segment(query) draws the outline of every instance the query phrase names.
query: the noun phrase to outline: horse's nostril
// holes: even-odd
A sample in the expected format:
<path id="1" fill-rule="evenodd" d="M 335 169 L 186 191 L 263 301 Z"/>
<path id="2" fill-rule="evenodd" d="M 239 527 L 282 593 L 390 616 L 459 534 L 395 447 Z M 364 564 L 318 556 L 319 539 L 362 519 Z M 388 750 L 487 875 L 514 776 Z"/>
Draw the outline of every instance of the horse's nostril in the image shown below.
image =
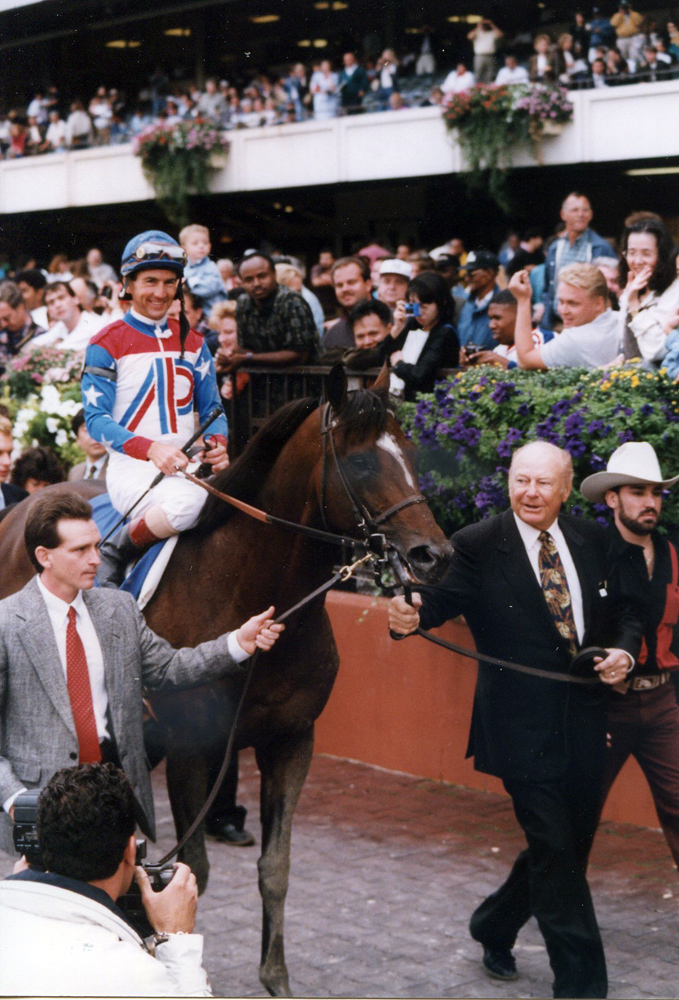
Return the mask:
<path id="1" fill-rule="evenodd" d="M 408 552 L 408 561 L 413 565 L 420 569 L 429 569 L 435 566 L 439 558 L 436 552 L 429 545 L 421 545 L 411 548 Z"/>
<path id="2" fill-rule="evenodd" d="M 433 574 L 439 575 L 445 568 L 453 552 L 452 546 L 447 542 L 440 545 L 423 544 L 415 546 L 408 550 L 407 557 L 409 564 L 416 573 L 423 575 L 427 574 L 431 576 Z"/>

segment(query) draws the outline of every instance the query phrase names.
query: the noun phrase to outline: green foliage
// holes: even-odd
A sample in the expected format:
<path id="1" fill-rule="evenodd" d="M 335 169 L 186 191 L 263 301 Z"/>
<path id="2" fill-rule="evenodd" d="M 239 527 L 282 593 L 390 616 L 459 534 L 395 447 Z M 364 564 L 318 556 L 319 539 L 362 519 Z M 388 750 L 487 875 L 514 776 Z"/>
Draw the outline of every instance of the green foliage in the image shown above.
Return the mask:
<path id="1" fill-rule="evenodd" d="M 228 147 L 228 141 L 213 125 L 199 121 L 189 121 L 170 126 L 159 124 L 150 125 L 136 137 L 134 145 L 135 152 L 141 159 L 144 173 L 154 189 L 158 202 L 170 221 L 181 227 L 189 222 L 189 197 L 191 193 L 202 195 L 209 193 L 208 183 L 210 160 L 213 154 L 225 151 Z"/>
<path id="2" fill-rule="evenodd" d="M 465 180 L 471 191 L 485 189 L 503 210 L 508 211 L 512 208 L 507 187 L 507 172 L 511 166 L 513 150 L 519 145 L 532 142 L 539 144 L 543 134 L 556 125 L 564 125 L 572 116 L 573 110 L 566 89 L 543 84 L 515 85 L 478 84 L 469 90 L 448 96 L 442 115 L 449 131 L 455 130 L 466 161 L 467 169 Z"/>
<path id="3" fill-rule="evenodd" d="M 558 369 L 542 373 L 486 367 L 459 372 L 452 381 L 438 383 L 433 394 L 422 394 L 415 403 L 402 403 L 399 415 L 406 432 L 420 448 L 420 485 L 444 531 L 451 534 L 459 528 L 505 510 L 508 504 L 507 474 L 513 450 L 532 440 L 546 440 L 571 452 L 574 466 L 574 489 L 566 508 L 576 515 L 607 521 L 606 505 L 592 505 L 583 498 L 577 487 L 586 476 L 604 469 L 612 452 L 624 441 L 643 440 L 653 444 L 666 476 L 675 474 L 679 465 L 679 387 L 663 372 L 648 372 L 631 365 L 609 371 L 582 369 Z M 666 499 L 662 518 L 666 524 L 679 525 L 679 490 L 673 490 Z"/>

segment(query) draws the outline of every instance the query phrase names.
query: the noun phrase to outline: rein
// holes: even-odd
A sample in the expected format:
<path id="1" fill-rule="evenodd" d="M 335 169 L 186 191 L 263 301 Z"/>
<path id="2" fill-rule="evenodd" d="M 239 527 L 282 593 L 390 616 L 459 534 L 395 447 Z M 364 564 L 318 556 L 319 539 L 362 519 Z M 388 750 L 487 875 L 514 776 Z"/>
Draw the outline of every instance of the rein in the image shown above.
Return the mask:
<path id="1" fill-rule="evenodd" d="M 543 669 L 508 661 L 476 651 L 442 639 L 419 626 L 415 630 L 407 635 L 395 633 L 390 628 L 390 635 L 392 639 L 399 641 L 413 635 L 417 635 L 447 650 L 479 662 L 531 676 L 555 681 L 587 686 L 594 686 L 602 684 L 600 677 L 583 677 L 573 674 L 556 671 L 548 671 Z M 412 606 L 412 587 L 404 572 L 400 562 L 390 557 L 389 562 L 404 591 L 405 600 Z M 571 661 L 571 667 L 579 667 L 596 655 L 607 656 L 606 651 L 599 647 L 587 647 L 580 650 Z M 424 584 L 418 584 L 418 590 L 437 589 Z"/>
<path id="2" fill-rule="evenodd" d="M 320 507 L 325 530 L 316 529 L 276 517 L 218 490 L 210 484 L 185 471 L 181 473 L 193 483 L 254 519 L 325 542 L 345 546 L 358 545 L 369 550 L 368 554 L 358 565 L 370 559 L 387 559 L 404 592 L 407 601 L 411 604 L 411 584 L 406 575 L 397 551 L 377 529 L 391 517 L 403 509 L 427 501 L 421 494 L 413 494 L 404 498 L 377 516 L 373 516 L 358 495 L 342 466 L 336 447 L 333 433 L 337 426 L 337 417 L 333 418 L 331 404 L 326 402 L 321 419 L 321 433 L 328 446 L 322 448 L 322 465 L 320 499 Z M 567 673 L 546 670 L 493 657 L 444 640 L 419 627 L 410 635 L 418 635 L 430 642 L 464 657 L 526 675 L 584 686 L 594 686 L 602 683 L 598 677 L 583 677 Z M 350 505 L 358 528 L 364 536 L 364 541 L 329 532 L 325 511 L 328 449 Z M 595 655 L 593 649 L 580 650 L 574 661 L 583 662 Z M 407 638 L 390 631 L 392 638 L 398 640 Z M 421 584 L 420 589 L 427 589 L 427 585 Z"/>
<path id="3" fill-rule="evenodd" d="M 588 686 L 599 686 L 602 682 L 599 677 L 582 677 L 561 672 L 554 672 L 508 661 L 477 652 L 450 642 L 431 634 L 419 626 L 411 635 L 417 635 L 447 650 L 480 662 L 528 675 L 555 681 Z M 580 651 L 574 661 L 580 657 L 584 660 L 592 656 L 601 654 L 602 650 L 596 647 L 590 647 Z M 390 630 L 391 639 L 401 640 L 410 636 L 396 634 Z"/>
<path id="4" fill-rule="evenodd" d="M 343 468 L 336 449 L 333 433 L 337 425 L 336 420 L 331 420 L 332 410 L 330 403 L 326 403 L 323 410 L 321 432 L 323 438 L 320 507 L 324 530 L 318 529 L 277 517 L 221 491 L 211 484 L 182 469 L 184 477 L 207 492 L 260 522 L 270 524 L 291 532 L 343 547 L 358 546 L 369 549 L 381 558 L 387 546 L 386 539 L 376 530 L 394 515 L 410 506 L 427 502 L 423 494 L 411 494 L 389 507 L 386 511 L 374 516 L 360 498 Z M 330 531 L 326 520 L 325 502 L 327 475 L 327 458 L 326 439 L 338 475 L 350 504 L 357 528 L 364 535 L 362 540 Z"/>
<path id="5" fill-rule="evenodd" d="M 199 813 L 179 842 L 156 863 L 157 866 L 163 866 L 179 853 L 196 831 L 205 818 L 219 791 L 226 775 L 232 756 L 237 724 L 259 655 L 258 649 L 250 659 L 245 676 L 245 680 L 232 725 L 223 761 L 218 775 L 208 796 Z M 323 595 L 339 581 L 344 582 L 351 578 L 356 570 L 373 557 L 372 552 L 352 564 L 341 567 L 331 578 L 275 619 L 274 624 L 280 624 L 317 598 Z"/>
<path id="6" fill-rule="evenodd" d="M 292 532 L 314 538 L 323 542 L 342 546 L 365 545 L 362 541 L 353 538 L 314 528 L 279 518 L 219 490 L 209 483 L 182 469 L 182 474 L 186 479 L 223 501 L 258 521 L 276 526 Z"/>

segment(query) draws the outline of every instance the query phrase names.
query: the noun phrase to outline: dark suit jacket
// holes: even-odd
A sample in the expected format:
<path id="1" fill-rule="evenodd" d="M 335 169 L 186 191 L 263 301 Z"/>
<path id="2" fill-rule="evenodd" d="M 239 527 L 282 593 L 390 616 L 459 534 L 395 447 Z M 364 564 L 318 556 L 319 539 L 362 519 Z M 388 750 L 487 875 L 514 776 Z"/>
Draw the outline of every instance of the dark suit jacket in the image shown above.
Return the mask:
<path id="1" fill-rule="evenodd" d="M 517 528 L 511 509 L 503 514 L 463 529 L 451 538 L 455 549 L 446 578 L 440 587 L 423 592 L 422 627 L 431 629 L 460 614 L 465 615 L 479 651 L 499 658 L 548 670 L 568 672 L 570 661 L 569 648 L 556 629 Z M 573 761 L 595 773 L 602 763 L 605 746 L 607 688 L 576 685 L 528 676 L 480 663 L 467 756 L 475 756 L 475 769 L 507 779 L 536 781 L 559 778 Z M 623 648 L 636 658 L 640 646 L 641 626 L 632 609 L 607 592 L 606 568 L 607 534 L 599 524 L 563 515 L 558 519 L 574 561 L 582 589 L 585 630 L 582 647 L 596 645 Z"/>
<path id="2" fill-rule="evenodd" d="M 393 372 L 405 382 L 404 399 L 411 402 L 418 392 L 432 392 L 438 370 L 442 368 L 457 368 L 459 363 L 459 341 L 454 327 L 446 323 L 438 323 L 430 332 L 419 357 L 415 365 L 400 360 L 394 367 Z M 417 320 L 411 317 L 397 338 L 387 337 L 376 347 L 381 364 L 394 353 L 403 349 L 409 332 L 420 327 Z"/>
<path id="3" fill-rule="evenodd" d="M 369 80 L 365 69 L 361 66 L 357 66 L 353 73 L 350 77 L 343 68 L 339 75 L 340 94 L 342 107 L 361 107 L 363 98 L 369 89 Z"/>
<path id="4" fill-rule="evenodd" d="M 1 486 L 3 495 L 5 502 L 5 506 L 8 507 L 12 504 L 18 503 L 29 495 L 27 491 L 21 487 L 8 483 L 2 483 Z"/>

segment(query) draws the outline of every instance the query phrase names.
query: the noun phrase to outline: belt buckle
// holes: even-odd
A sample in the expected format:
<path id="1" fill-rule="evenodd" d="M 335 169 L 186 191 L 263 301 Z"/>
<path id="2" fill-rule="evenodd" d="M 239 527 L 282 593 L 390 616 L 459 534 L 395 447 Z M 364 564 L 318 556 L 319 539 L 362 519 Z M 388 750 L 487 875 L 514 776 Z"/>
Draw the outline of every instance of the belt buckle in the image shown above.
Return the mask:
<path id="1" fill-rule="evenodd" d="M 651 690 L 658 686 L 660 682 L 659 678 L 648 676 L 641 676 L 634 679 L 633 686 L 633 690 Z"/>

